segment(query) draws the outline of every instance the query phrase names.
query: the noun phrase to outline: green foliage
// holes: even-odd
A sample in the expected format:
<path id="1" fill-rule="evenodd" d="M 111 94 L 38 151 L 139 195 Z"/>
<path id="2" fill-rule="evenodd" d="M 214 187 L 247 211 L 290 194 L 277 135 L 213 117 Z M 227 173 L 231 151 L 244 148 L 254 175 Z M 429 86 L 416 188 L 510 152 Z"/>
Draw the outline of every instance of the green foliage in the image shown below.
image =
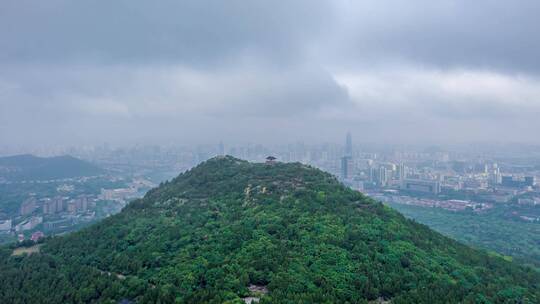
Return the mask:
<path id="1" fill-rule="evenodd" d="M 539 214 L 540 206 L 496 205 L 493 210 L 481 213 L 467 212 L 455 212 L 437 208 L 428 208 L 398 204 L 389 204 L 394 208 L 405 215 L 442 233 L 472 246 L 494 251 L 504 255 L 506 259 L 514 258 L 521 263 L 527 264 L 540 269 L 540 223 L 534 223 L 517 220 L 512 214 L 515 210 L 529 208 L 529 213 Z"/>
<path id="2" fill-rule="evenodd" d="M 116 302 L 126 299 L 142 303 L 242 303 L 241 298 L 250 295 L 249 284 L 266 285 L 270 292 L 261 298 L 261 303 L 366 303 L 382 298 L 398 303 L 538 303 L 540 296 L 540 275 L 536 272 L 458 243 L 404 217 L 391 209 L 341 185 L 330 175 L 301 164 L 254 164 L 228 157 L 221 157 L 210 160 L 151 191 L 142 199 L 133 202 L 120 213 L 92 226 L 72 234 L 47 240 L 41 248 L 41 253 L 14 257 L 5 249 L 0 250 L 0 303 L 59 303 Z"/>

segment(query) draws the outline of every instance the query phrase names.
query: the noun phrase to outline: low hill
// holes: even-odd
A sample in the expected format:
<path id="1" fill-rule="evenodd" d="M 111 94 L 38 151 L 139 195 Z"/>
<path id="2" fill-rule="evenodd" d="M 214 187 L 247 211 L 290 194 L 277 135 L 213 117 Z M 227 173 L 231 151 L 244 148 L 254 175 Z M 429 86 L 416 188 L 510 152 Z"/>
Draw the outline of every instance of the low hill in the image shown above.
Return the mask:
<path id="1" fill-rule="evenodd" d="M 15 155 L 17 156 L 0 157 L 0 177 L 8 181 L 28 181 L 60 179 L 77 177 L 98 175 L 103 173 L 102 169 L 88 162 L 69 156 L 43 157 L 39 157 L 31 155 Z"/>
<path id="2" fill-rule="evenodd" d="M 208 161 L 151 191 L 142 199 L 133 202 L 120 213 L 86 229 L 66 236 L 46 240 L 38 252 L 28 255 L 12 256 L 13 250 L 5 247 L 0 250 L 0 303 L 89 303 L 94 302 L 117 303 L 242 303 L 259 298 L 261 303 L 540 303 L 540 277 L 539 273 L 461 244 L 402 216 L 398 212 L 345 187 L 329 174 L 301 164 L 255 164 L 228 157 L 218 157 Z"/>

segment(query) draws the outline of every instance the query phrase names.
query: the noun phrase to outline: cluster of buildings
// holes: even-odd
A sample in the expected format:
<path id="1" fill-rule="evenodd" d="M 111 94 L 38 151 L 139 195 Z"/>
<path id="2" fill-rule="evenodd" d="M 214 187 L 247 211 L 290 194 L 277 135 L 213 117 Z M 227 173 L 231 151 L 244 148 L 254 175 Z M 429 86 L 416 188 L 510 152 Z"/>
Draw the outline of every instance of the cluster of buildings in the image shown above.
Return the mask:
<path id="1" fill-rule="evenodd" d="M 534 206 L 540 203 L 540 185 L 537 181 L 537 176 L 540 176 L 540 168 L 532 166 L 513 165 L 511 161 L 498 160 L 504 162 L 501 166 L 495 158 L 468 156 L 464 154 L 456 155 L 438 150 L 423 152 L 410 152 L 388 151 L 384 153 L 362 152 L 353 150 L 351 135 L 347 134 L 342 155 L 339 160 L 339 171 L 334 168 L 325 168 L 332 172 L 345 184 L 369 195 L 381 201 L 425 207 L 435 207 L 453 211 L 471 210 L 475 212 L 479 212 L 491 209 L 497 204 L 513 204 L 525 213 L 516 212 L 516 217 L 528 221 L 533 221 L 539 218 L 531 215 L 536 213 L 522 206 Z"/>
<path id="2" fill-rule="evenodd" d="M 131 199 L 142 196 L 142 189 L 150 189 L 161 181 L 169 179 L 211 157 L 225 154 L 250 161 L 259 162 L 271 154 L 283 162 L 300 162 L 317 167 L 336 176 L 345 184 L 368 195 L 387 198 L 398 202 L 456 210 L 469 209 L 486 210 L 493 206 L 512 203 L 523 206 L 533 206 L 540 203 L 540 187 L 536 179 L 540 176 L 540 169 L 523 165 L 529 162 L 513 165 L 514 152 L 508 153 L 509 157 L 505 159 L 503 155 L 461 147 L 452 151 L 446 151 L 439 148 L 391 147 L 373 144 L 367 144 L 363 147 L 353 145 L 352 134 L 347 132 L 344 143 L 305 144 L 301 142 L 272 146 L 258 144 L 226 145 L 221 142 L 217 145 L 179 146 L 136 145 L 131 147 L 112 148 L 107 144 L 99 146 L 80 147 L 56 153 L 68 153 L 93 162 L 120 176 L 146 176 L 129 186 L 115 189 L 103 189 L 97 197 L 90 199 L 62 197 L 26 201 L 21 206 L 20 214 L 25 217 L 43 216 L 43 226 L 52 227 L 65 225 L 64 218 L 50 219 L 55 215 L 83 214 L 89 210 L 94 199 L 116 202 L 123 206 Z M 9 225 L 7 221 L 0 221 L 0 231 Z M 69 185 L 64 185 L 58 190 L 69 191 Z M 40 210 L 37 216 L 35 210 Z"/>
<path id="3" fill-rule="evenodd" d="M 75 198 L 63 197 L 59 196 L 51 198 L 43 198 L 38 201 L 35 197 L 31 197 L 21 203 L 20 212 L 20 216 L 26 216 L 37 212 L 44 215 L 53 215 L 65 212 L 73 213 L 83 213 L 88 210 L 89 200 L 89 196 L 82 195 Z"/>
<path id="4" fill-rule="evenodd" d="M 139 193 L 138 188 L 132 187 L 127 187 L 129 188 L 106 189 L 102 189 L 100 194 L 98 198 L 102 200 L 112 201 L 116 201 L 121 203 L 124 204 L 131 199 L 132 199 L 136 198 L 140 196 Z"/>
<path id="5" fill-rule="evenodd" d="M 350 186 L 360 191 L 367 191 L 375 189 L 398 189 L 416 192 L 428 193 L 436 195 L 441 192 L 441 180 L 435 177 L 421 174 L 414 169 L 406 165 L 402 162 L 394 162 L 386 160 L 382 161 L 377 160 L 376 156 L 373 158 L 366 158 L 374 155 L 361 155 L 357 158 L 353 158 L 352 153 L 352 148 L 345 148 L 347 154 L 341 158 L 341 165 L 339 175 L 341 181 Z M 346 144 L 350 146 L 350 139 L 348 134 Z"/>
<path id="6" fill-rule="evenodd" d="M 44 236 L 42 230 L 52 232 L 55 230 L 68 228 L 78 223 L 92 220 L 95 216 L 95 212 L 91 210 L 95 205 L 96 199 L 88 195 L 81 195 L 74 197 L 57 196 L 51 198 L 47 197 L 39 199 L 32 195 L 21 203 L 18 216 L 7 219 L 0 220 L 0 235 L 16 235 L 21 242 L 28 236 L 31 240 L 36 240 Z"/>
<path id="7" fill-rule="evenodd" d="M 429 148 L 407 147 L 399 148 L 373 144 L 365 145 L 364 149 L 354 145 L 352 135 L 349 131 L 343 144 L 326 143 L 309 145 L 301 142 L 272 146 L 258 144 L 226 145 L 221 142 L 217 145 L 175 146 L 139 145 L 114 149 L 108 144 L 72 152 L 82 158 L 87 159 L 113 170 L 136 173 L 142 175 L 153 172 L 170 172 L 169 179 L 184 171 L 213 156 L 226 154 L 250 161 L 259 162 L 269 155 L 273 155 L 283 162 L 302 162 L 319 168 L 335 175 L 344 183 L 353 188 L 368 194 L 381 193 L 385 190 L 397 190 L 412 196 L 432 198 L 443 195 L 449 195 L 451 199 L 460 199 L 460 194 L 473 194 L 479 203 L 509 203 L 524 193 L 538 191 L 537 177 L 540 173 L 532 169 L 523 170 L 520 166 L 513 167 L 510 161 L 499 159 L 488 152 L 477 153 L 473 148 L 461 147 L 453 151 L 446 151 L 439 148 Z M 133 188 L 102 191 L 100 199 L 124 201 L 135 195 Z M 513 152 L 507 155 L 515 156 Z"/>
<path id="8" fill-rule="evenodd" d="M 13 233 L 18 232 L 16 233 L 33 230 L 41 224 L 43 223 L 43 216 L 31 216 L 33 217 L 27 218 L 15 225 L 12 219 L 0 220 L 0 234 L 4 234 Z"/>
<path id="9" fill-rule="evenodd" d="M 155 185 L 144 179 L 134 179 L 127 188 L 105 189 L 101 189 L 100 195 L 79 195 L 71 196 L 67 194 L 50 197 L 43 197 L 39 198 L 34 195 L 32 195 L 20 203 L 19 214 L 8 219 L 0 219 L 0 241 L 3 235 L 7 235 L 18 236 L 19 241 L 29 237 L 39 239 L 39 234 L 34 235 L 36 232 L 43 233 L 42 230 L 48 233 L 53 233 L 68 231 L 78 224 L 91 222 L 101 217 L 105 217 L 120 211 L 127 203 L 131 199 L 140 197 L 145 190 Z"/>
<path id="10" fill-rule="evenodd" d="M 41 196 L 32 193 L 21 203 L 17 214 L 0 214 L 0 242 L 12 240 L 16 237 L 20 240 L 29 239 L 40 239 L 39 233 L 53 234 L 70 231 L 80 224 L 91 222 L 118 212 L 126 205 L 129 200 L 140 197 L 147 190 L 156 185 L 144 178 L 132 178 L 125 188 L 101 189 L 100 194 L 84 194 L 74 193 L 74 188 L 72 184 L 60 184 L 56 189 L 54 196 Z M 124 177 L 112 181 L 113 183 L 124 184 Z"/>

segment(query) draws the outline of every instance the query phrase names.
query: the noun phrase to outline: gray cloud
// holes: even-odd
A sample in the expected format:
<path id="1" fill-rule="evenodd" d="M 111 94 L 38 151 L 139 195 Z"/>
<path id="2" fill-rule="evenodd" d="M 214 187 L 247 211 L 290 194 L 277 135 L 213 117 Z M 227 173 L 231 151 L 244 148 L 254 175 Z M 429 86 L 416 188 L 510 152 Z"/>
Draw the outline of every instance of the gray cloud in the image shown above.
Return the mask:
<path id="1" fill-rule="evenodd" d="M 252 128 L 255 132 L 251 139 L 260 136 L 280 121 L 279 126 L 283 127 L 286 120 L 305 122 L 306 117 L 316 117 L 327 111 L 355 106 L 349 98 L 347 90 L 334 81 L 326 71 L 304 66 L 289 67 L 284 69 L 251 64 L 206 71 L 180 66 L 93 66 L 62 67 L 38 66 L 10 70 L 10 83 L 4 82 L 0 95 L 3 101 L 0 108 L 3 114 L 2 121 L 12 126 L 17 126 L 17 131 L 11 135 L 15 137 L 22 133 L 31 133 L 38 142 L 43 132 L 48 131 L 46 138 L 59 137 L 69 140 L 80 140 L 80 134 L 91 134 L 92 140 L 105 136 L 110 136 L 134 140 L 141 134 L 150 137 L 152 133 L 160 134 L 165 138 L 173 133 L 177 139 L 201 139 L 200 135 L 206 131 L 212 135 L 216 125 L 227 125 L 239 135 Z M 103 132 L 98 130 L 110 127 L 116 129 Z M 44 130 L 36 130 L 35 125 L 44 126 Z M 195 126 L 198 134 L 191 134 Z"/>
<path id="2" fill-rule="evenodd" d="M 540 2 L 532 0 L 519 0 L 511 3 L 497 0 L 463 1 L 448 0 L 436 1 L 423 0 L 409 1 L 373 1 L 369 0 L 343 5 L 342 30 L 333 43 L 339 50 L 361 61 L 372 60 L 379 62 L 392 61 L 412 61 L 422 65 L 431 65 L 443 68 L 462 67 L 471 67 L 483 69 L 498 69 L 513 72 L 527 72 L 536 73 L 540 72 L 540 64 L 537 59 L 537 55 L 540 51 L 540 39 L 537 34 L 540 22 L 536 15 L 540 8 Z"/>
<path id="3" fill-rule="evenodd" d="M 360 139 L 368 141 L 460 141 L 505 139 L 530 141 L 540 124 L 535 117 L 540 113 L 540 66 L 536 57 L 540 50 L 540 41 L 535 32 L 540 22 L 535 15 L 540 5 L 537 1 L 526 0 L 509 3 L 497 1 L 340 1 L 172 1 L 103 1 L 81 2 L 58 0 L 43 2 L 7 0 L 1 4 L 0 15 L 0 141 L 10 144 L 75 143 L 154 141 L 208 142 L 222 139 L 230 141 L 290 141 L 295 140 L 332 141 L 351 129 Z"/>
<path id="4" fill-rule="evenodd" d="M 7 63 L 61 63 L 83 61 L 95 63 L 179 63 L 185 65 L 211 66 L 250 56 L 278 65 L 300 61 L 316 53 L 318 61 L 338 65 L 359 63 L 385 62 L 389 60 L 415 61 L 419 64 L 431 64 L 441 67 L 468 67 L 533 72 L 540 68 L 536 55 L 540 52 L 540 41 L 536 32 L 540 22 L 536 15 L 540 8 L 540 2 L 532 0 L 520 0 L 510 3 L 493 0 L 467 1 L 444 0 L 440 1 L 418 0 L 412 1 L 360 1 L 294 0 L 285 2 L 265 1 L 214 1 L 208 0 L 160 1 L 159 6 L 152 1 L 106 1 L 76 2 L 65 0 L 57 0 L 39 3 L 25 0 L 9 0 L 3 2 L 0 12 L 0 62 Z"/>
<path id="5" fill-rule="evenodd" d="M 319 1 L 313 6 L 309 0 L 294 0 L 280 3 L 272 1 L 213 1 L 209 0 L 161 1 L 158 5 L 153 1 L 104 1 L 78 2 L 59 0 L 37 3 L 33 1 L 8 1 L 3 4 L 0 14 L 0 34 L 3 38 L 0 42 L 0 60 L 4 62 L 46 62 L 63 63 L 67 61 L 88 61 L 102 63 L 166 63 L 170 62 L 203 66 L 219 64 L 225 61 L 253 54 L 267 60 L 280 62 L 298 59 L 306 41 L 314 38 L 328 24 L 324 21 L 332 18 L 332 7 L 329 1 Z"/>

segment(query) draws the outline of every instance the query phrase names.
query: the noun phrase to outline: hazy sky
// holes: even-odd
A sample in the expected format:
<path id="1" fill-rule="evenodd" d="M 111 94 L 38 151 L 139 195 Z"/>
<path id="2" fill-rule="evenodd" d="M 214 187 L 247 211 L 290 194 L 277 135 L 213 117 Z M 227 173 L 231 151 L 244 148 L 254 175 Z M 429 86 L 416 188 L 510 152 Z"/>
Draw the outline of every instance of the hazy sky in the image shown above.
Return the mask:
<path id="1" fill-rule="evenodd" d="M 209 1 L 89 1 L 53 0 L 45 1 L 1 0 L 0 5 L 0 145 L 22 145 L 100 143 L 171 142 L 187 143 L 240 142 L 342 141 L 345 131 L 352 130 L 355 141 L 434 143 L 475 141 L 530 142 L 539 143 L 540 117 L 540 1 L 432 0 L 316 1 L 312 0 L 264 1 L 245 0 Z"/>

